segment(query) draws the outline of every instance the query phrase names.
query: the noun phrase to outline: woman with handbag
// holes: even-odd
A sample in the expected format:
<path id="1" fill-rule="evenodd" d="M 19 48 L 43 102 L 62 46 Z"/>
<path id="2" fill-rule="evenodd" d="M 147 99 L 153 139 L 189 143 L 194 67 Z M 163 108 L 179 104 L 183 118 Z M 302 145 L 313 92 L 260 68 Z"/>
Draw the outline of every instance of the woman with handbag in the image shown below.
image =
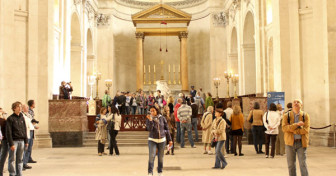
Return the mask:
<path id="1" fill-rule="evenodd" d="M 174 155 L 174 134 L 176 129 L 175 124 L 175 119 L 173 113 L 171 113 L 170 108 L 167 104 L 164 108 L 163 116 L 166 118 L 169 130 L 169 133 L 171 137 L 173 144 L 171 148 L 171 155 Z M 169 149 L 166 153 L 166 155 L 169 155 L 170 153 Z"/>
<path id="2" fill-rule="evenodd" d="M 108 129 L 110 137 L 109 144 L 109 155 L 112 156 L 113 154 L 113 149 L 115 150 L 115 154 L 119 156 L 120 155 L 117 144 L 116 138 L 120 129 L 121 123 L 121 116 L 118 109 L 114 106 L 111 106 L 111 110 L 108 117 L 106 119 L 108 122 Z"/>
<path id="3" fill-rule="evenodd" d="M 148 171 L 148 175 L 151 176 L 153 175 L 154 161 L 156 155 L 158 155 L 158 176 L 162 175 L 164 150 L 166 145 L 166 140 L 169 144 L 170 148 L 173 144 L 170 134 L 165 132 L 169 131 L 169 128 L 166 120 L 163 116 L 159 114 L 159 110 L 155 107 L 153 106 L 149 109 L 151 114 L 146 116 L 147 119 L 146 122 L 147 129 L 149 132 L 148 142 L 149 152 Z"/>
<path id="4" fill-rule="evenodd" d="M 253 110 L 251 110 L 248 116 L 247 121 L 249 121 L 251 123 L 252 127 L 253 141 L 256 153 L 259 154 L 263 154 L 262 147 L 264 136 L 264 127 L 262 118 L 264 113 L 263 110 L 260 110 L 260 106 L 258 102 L 255 102 L 254 105 Z"/>
<path id="5" fill-rule="evenodd" d="M 239 155 L 240 156 L 244 156 L 244 154 L 242 152 L 242 139 L 244 128 L 244 119 L 240 106 L 235 105 L 233 108 L 233 113 L 230 117 L 229 119 L 230 119 L 232 131 L 231 133 L 233 137 L 233 152 L 236 157 L 237 155 L 237 143 L 238 141 Z"/>
<path id="6" fill-rule="evenodd" d="M 202 119 L 201 118 L 202 135 L 202 141 L 204 144 L 204 153 L 202 154 L 207 154 L 211 155 L 212 154 L 211 149 L 211 145 L 210 145 L 212 138 L 213 138 L 211 132 L 212 128 L 212 120 L 213 106 L 209 106 L 206 113 L 204 113 Z M 208 145 L 208 149 L 207 151 L 207 147 Z"/>
<path id="7" fill-rule="evenodd" d="M 266 140 L 265 142 L 266 154 L 266 158 L 269 158 L 269 145 L 271 142 L 271 158 L 274 158 L 275 152 L 275 146 L 276 138 L 279 132 L 278 128 L 280 124 L 281 117 L 279 113 L 277 112 L 277 108 L 275 104 L 273 103 L 271 103 L 268 111 L 264 114 L 263 119 L 264 125 L 267 130 L 265 132 L 265 136 Z"/>
<path id="8" fill-rule="evenodd" d="M 215 114 L 216 118 L 213 122 L 212 127 L 212 133 L 214 136 L 214 140 L 217 141 L 216 147 L 215 149 L 216 153 L 216 157 L 215 166 L 214 165 L 213 169 L 220 169 L 218 168 L 224 169 L 227 165 L 227 163 L 225 159 L 221 150 L 226 139 L 226 132 L 225 134 L 226 126 L 226 121 L 222 118 L 223 114 L 224 113 L 222 109 L 219 108 L 215 110 Z"/>
<path id="9" fill-rule="evenodd" d="M 106 111 L 107 111 L 105 107 L 102 107 L 100 110 L 100 114 L 97 115 L 95 123 L 96 129 L 96 133 L 95 140 L 98 140 L 98 155 L 101 156 L 104 154 L 104 146 L 107 140 L 107 127 L 106 129 L 107 124 L 106 115 Z"/>

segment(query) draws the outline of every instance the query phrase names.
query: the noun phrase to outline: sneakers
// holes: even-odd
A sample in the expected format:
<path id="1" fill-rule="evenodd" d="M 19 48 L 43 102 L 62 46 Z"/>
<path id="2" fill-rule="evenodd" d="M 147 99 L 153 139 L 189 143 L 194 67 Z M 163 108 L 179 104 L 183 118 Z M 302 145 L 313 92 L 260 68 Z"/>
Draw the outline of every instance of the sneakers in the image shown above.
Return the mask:
<path id="1" fill-rule="evenodd" d="M 269 158 L 269 155 L 265 155 L 265 158 Z"/>
<path id="2" fill-rule="evenodd" d="M 195 144 L 194 146 L 191 146 L 191 148 L 196 148 Z"/>
<path id="3" fill-rule="evenodd" d="M 208 154 L 207 150 L 206 152 L 205 150 L 203 154 Z"/>
<path id="4" fill-rule="evenodd" d="M 206 152 L 210 155 L 214 154 L 210 151 Z"/>

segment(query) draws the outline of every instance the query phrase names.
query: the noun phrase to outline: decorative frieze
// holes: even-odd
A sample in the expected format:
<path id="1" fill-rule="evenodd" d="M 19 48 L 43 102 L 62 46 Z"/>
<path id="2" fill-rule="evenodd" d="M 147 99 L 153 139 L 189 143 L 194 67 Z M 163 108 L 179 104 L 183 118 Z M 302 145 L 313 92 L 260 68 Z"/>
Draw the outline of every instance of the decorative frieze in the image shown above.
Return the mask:
<path id="1" fill-rule="evenodd" d="M 212 14 L 213 24 L 214 26 L 221 27 L 225 27 L 227 24 L 227 14 L 224 12 L 216 12 Z"/>
<path id="2" fill-rule="evenodd" d="M 97 26 L 104 26 L 109 25 L 111 17 L 110 15 L 100 13 L 96 13 L 98 14 L 95 14 L 96 22 L 97 22 Z"/>
<path id="3" fill-rule="evenodd" d="M 117 2 L 119 4 L 135 8 L 138 8 L 143 9 L 148 8 L 155 5 L 159 3 L 159 1 L 157 2 L 148 2 L 136 0 L 115 0 L 115 2 Z M 165 4 L 176 7 L 181 8 L 186 8 L 193 7 L 206 2 L 208 0 L 175 0 L 177 1 L 169 2 L 164 2 L 164 4 Z"/>

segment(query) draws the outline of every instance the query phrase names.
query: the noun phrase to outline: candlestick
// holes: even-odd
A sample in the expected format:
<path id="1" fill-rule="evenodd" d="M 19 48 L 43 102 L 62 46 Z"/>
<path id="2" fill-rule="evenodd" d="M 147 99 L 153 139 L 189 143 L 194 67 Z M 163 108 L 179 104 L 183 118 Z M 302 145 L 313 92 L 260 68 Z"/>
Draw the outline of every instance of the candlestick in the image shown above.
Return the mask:
<path id="1" fill-rule="evenodd" d="M 149 67 L 148 71 L 150 74 L 150 65 L 148 65 L 148 69 Z"/>
<path id="2" fill-rule="evenodd" d="M 216 98 L 217 102 L 219 99 L 218 92 L 218 88 L 220 84 L 220 78 L 214 78 L 213 81 L 216 88 L 216 96 L 217 94 Z"/>
<path id="3" fill-rule="evenodd" d="M 227 98 L 229 98 L 230 97 L 229 92 L 229 82 L 232 77 L 232 71 L 228 73 L 226 70 L 224 73 L 224 75 L 227 80 Z"/>
<path id="4" fill-rule="evenodd" d="M 169 65 L 169 70 L 168 68 L 170 74 L 170 63 Z"/>
<path id="5" fill-rule="evenodd" d="M 154 74 L 156 72 L 155 67 L 155 63 L 154 66 Z"/>
<path id="6" fill-rule="evenodd" d="M 173 63 L 173 71 L 175 74 L 175 65 Z"/>

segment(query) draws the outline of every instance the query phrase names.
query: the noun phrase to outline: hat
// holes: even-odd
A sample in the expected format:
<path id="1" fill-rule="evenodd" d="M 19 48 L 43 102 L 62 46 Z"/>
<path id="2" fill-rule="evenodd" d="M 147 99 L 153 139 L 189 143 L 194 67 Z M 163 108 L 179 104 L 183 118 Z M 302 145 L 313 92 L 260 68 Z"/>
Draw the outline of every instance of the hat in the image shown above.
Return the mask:
<path id="1" fill-rule="evenodd" d="M 33 120 L 32 118 L 31 123 L 37 123 L 38 124 L 40 122 L 34 119 Z"/>

